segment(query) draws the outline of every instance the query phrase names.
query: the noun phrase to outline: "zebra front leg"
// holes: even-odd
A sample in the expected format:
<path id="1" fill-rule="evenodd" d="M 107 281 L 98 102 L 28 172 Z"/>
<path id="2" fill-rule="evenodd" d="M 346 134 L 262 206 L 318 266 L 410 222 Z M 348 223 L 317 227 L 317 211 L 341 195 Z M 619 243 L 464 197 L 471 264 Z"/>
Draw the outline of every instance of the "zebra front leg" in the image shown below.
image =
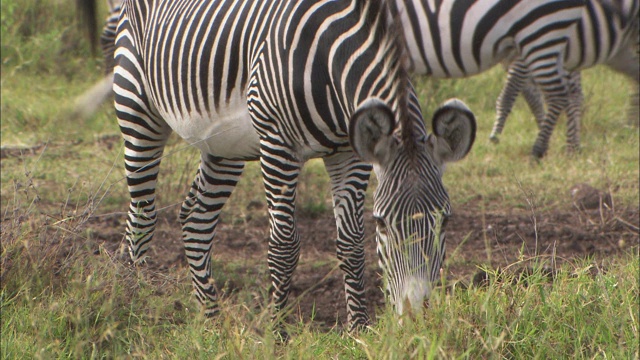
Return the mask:
<path id="1" fill-rule="evenodd" d="M 161 158 L 166 140 L 160 139 L 155 145 L 142 147 L 129 141 L 125 141 L 125 171 L 131 200 L 129 206 L 125 238 L 127 239 L 130 258 L 134 264 L 143 262 L 155 229 L 157 218 L 155 203 L 155 193 Z"/>
<path id="2" fill-rule="evenodd" d="M 146 105 L 146 98 L 128 98 L 132 94 L 124 92 L 127 96 L 120 95 L 121 91 L 131 84 L 119 82 L 114 84 L 116 113 L 121 131 L 123 135 L 125 148 L 124 155 L 125 169 L 130 199 L 125 236 L 127 240 L 130 258 L 136 264 L 143 261 L 153 236 L 157 219 L 155 203 L 155 194 L 159 169 L 164 148 L 171 132 L 170 128 L 162 119 L 150 115 Z M 123 77 L 118 77 L 119 81 Z"/>
<path id="3" fill-rule="evenodd" d="M 569 102 L 567 106 L 567 143 L 569 152 L 574 152 L 579 150 L 580 146 L 580 130 L 583 108 L 583 101 L 584 99 L 581 86 L 581 79 L 580 72 L 574 71 L 568 75 L 569 97 Z"/>
<path id="4" fill-rule="evenodd" d="M 525 87 L 525 83 L 528 79 L 528 71 L 521 61 L 515 61 L 509 66 L 507 79 L 496 102 L 496 109 L 497 113 L 493 128 L 490 136 L 490 140 L 495 143 L 499 143 L 499 135 L 502 133 L 506 120 L 510 113 L 517 97 L 521 90 Z"/>
<path id="5" fill-rule="evenodd" d="M 201 163 L 188 195 L 182 205 L 179 216 L 182 227 L 185 252 L 189 266 L 195 295 L 203 307 L 205 316 L 212 316 L 219 312 L 217 294 L 211 272 L 211 251 L 212 243 L 221 210 L 233 191 L 243 171 L 244 162 L 219 159 L 211 156 L 203 155 L 201 159 Z"/>
<path id="6" fill-rule="evenodd" d="M 164 120 L 160 117 L 142 89 L 144 75 L 138 71 L 140 58 L 135 54 L 122 51 L 118 56 L 113 78 L 113 91 L 115 108 L 119 126 L 124 139 L 125 150 L 124 159 L 128 188 L 131 200 L 127 218 L 126 237 L 128 244 L 130 256 L 134 264 L 142 261 L 152 239 L 156 223 L 155 194 L 160 163 L 166 143 L 171 133 L 171 129 Z M 120 40 L 123 46 L 131 44 L 124 35 Z M 123 56 L 125 53 L 132 57 Z"/>
<path id="7" fill-rule="evenodd" d="M 348 320 L 350 332 L 369 325 L 369 317 L 366 306 L 364 276 L 365 255 L 364 250 L 364 221 L 363 214 L 365 195 L 371 170 L 371 165 L 364 163 L 352 153 L 341 153 L 324 159 L 325 165 L 331 179 L 334 211 L 337 228 L 337 256 L 344 274 L 344 281 Z"/>
<path id="8" fill-rule="evenodd" d="M 262 140 L 261 149 L 261 168 L 268 206 L 270 226 L 270 232 L 268 250 L 268 264 L 272 285 L 270 290 L 274 309 L 273 317 L 276 322 L 276 330 L 285 341 L 288 336 L 281 326 L 284 316 L 283 312 L 289 296 L 291 279 L 299 260 L 300 240 L 296 226 L 295 211 L 295 204 L 296 190 L 300 169 L 302 165 L 295 157 L 292 150 L 283 143 L 274 139 Z"/>

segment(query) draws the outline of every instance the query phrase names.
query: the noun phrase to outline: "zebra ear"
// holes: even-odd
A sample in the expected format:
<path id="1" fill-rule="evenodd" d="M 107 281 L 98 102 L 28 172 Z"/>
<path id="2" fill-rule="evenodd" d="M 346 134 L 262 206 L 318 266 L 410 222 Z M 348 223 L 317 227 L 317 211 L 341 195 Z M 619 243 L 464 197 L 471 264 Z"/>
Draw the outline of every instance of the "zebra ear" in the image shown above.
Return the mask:
<path id="1" fill-rule="evenodd" d="M 381 164 L 385 163 L 392 148 L 393 142 L 394 117 L 391 109 L 379 100 L 370 100 L 360 106 L 350 119 L 349 132 L 349 139 L 352 146 L 356 153 L 366 162 Z"/>
<path id="2" fill-rule="evenodd" d="M 470 150 L 474 142 L 476 133 L 476 123 L 474 114 L 471 111 L 463 102 L 457 99 L 451 99 L 446 102 L 435 113 L 432 120 L 433 134 L 430 136 L 428 141 L 436 156 L 442 163 L 458 161 L 466 156 Z"/>

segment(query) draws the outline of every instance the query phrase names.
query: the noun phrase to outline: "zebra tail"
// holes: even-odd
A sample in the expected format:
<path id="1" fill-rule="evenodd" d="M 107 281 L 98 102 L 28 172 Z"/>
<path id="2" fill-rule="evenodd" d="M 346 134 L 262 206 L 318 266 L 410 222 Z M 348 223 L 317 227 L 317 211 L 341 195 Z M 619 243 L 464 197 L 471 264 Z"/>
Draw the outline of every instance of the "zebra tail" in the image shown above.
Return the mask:
<path id="1" fill-rule="evenodd" d="M 87 91 L 76 98 L 73 112 L 72 113 L 72 118 L 83 120 L 88 118 L 97 112 L 98 108 L 112 96 L 113 82 L 114 75 L 111 73 L 95 84 Z"/>

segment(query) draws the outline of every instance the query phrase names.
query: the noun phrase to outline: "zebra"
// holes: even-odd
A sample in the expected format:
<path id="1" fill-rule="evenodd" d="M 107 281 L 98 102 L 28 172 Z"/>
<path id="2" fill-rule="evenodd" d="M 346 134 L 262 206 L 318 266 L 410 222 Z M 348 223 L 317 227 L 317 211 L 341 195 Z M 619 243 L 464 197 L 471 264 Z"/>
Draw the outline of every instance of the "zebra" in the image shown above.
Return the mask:
<path id="1" fill-rule="evenodd" d="M 122 7 L 123 0 L 107 0 L 108 10 L 108 14 L 105 20 L 100 37 L 100 43 L 105 65 L 104 69 L 106 77 L 113 73 L 114 65 L 115 37 L 120 14 Z"/>
<path id="2" fill-rule="evenodd" d="M 559 114 L 565 108 L 567 113 L 567 142 L 570 150 L 577 150 L 580 145 L 580 131 L 583 97 L 579 70 L 599 64 L 604 64 L 628 77 L 636 83 L 636 94 L 631 98 L 630 122 L 638 121 L 638 106 L 640 95 L 640 73 L 638 52 L 640 48 L 639 0 L 586 0 L 581 20 L 567 36 L 566 50 L 563 58 L 564 78 L 543 79 L 545 86 L 541 88 L 549 103 L 549 116 L 545 118 L 536 117 L 540 132 L 536 141 L 540 154 L 544 153 Z M 497 101 L 497 116 L 490 137 L 494 142 L 498 142 L 498 136 L 502 131 L 519 91 L 526 88 L 529 97 L 541 98 L 537 88 L 525 84 L 530 74 L 527 64 L 522 61 L 514 61 L 509 68 L 507 81 Z M 554 85 L 555 89 L 547 90 Z"/>
<path id="3" fill-rule="evenodd" d="M 393 13 L 400 17 L 404 25 L 406 44 L 409 55 L 410 67 L 414 73 L 421 75 L 429 75 L 435 78 L 459 78 L 479 74 L 499 64 L 509 64 L 513 61 L 519 60 L 528 65 L 532 79 L 537 82 L 549 76 L 548 71 L 557 72 L 557 69 L 549 69 L 547 62 L 562 62 L 559 50 L 562 46 L 566 32 L 580 20 L 584 0 L 479 0 L 475 1 L 461 0 L 395 0 L 392 9 Z M 525 97 L 536 116 L 540 116 L 542 110 L 535 89 L 531 83 L 524 83 L 529 85 L 525 89 Z M 547 54 L 551 51 L 557 51 L 552 60 Z M 534 156 L 541 155 L 535 145 L 533 151 Z"/>
<path id="4" fill-rule="evenodd" d="M 196 298 L 203 306 L 205 315 L 212 316 L 220 311 L 211 271 L 212 243 L 221 210 L 240 178 L 245 161 L 260 161 L 270 223 L 267 261 L 271 280 L 271 303 L 278 320 L 288 300 L 291 278 L 298 262 L 300 242 L 295 213 L 296 186 L 302 164 L 310 158 L 322 158 L 330 178 L 337 232 L 337 257 L 343 273 L 349 327 L 352 331 L 370 323 L 364 297 L 364 198 L 372 169 L 379 182 L 374 194 L 377 250 L 390 302 L 398 315 L 421 308 L 428 299 L 433 285 L 439 275 L 445 251 L 445 227 L 452 208 L 442 180 L 445 164 L 463 159 L 474 144 L 476 127 L 474 114 L 462 101 L 452 98 L 433 113 L 431 134 L 426 129 L 418 100 L 405 68 L 402 28 L 388 15 L 387 4 L 383 0 L 287 1 L 124 0 L 116 34 L 114 88 L 116 113 L 125 143 L 125 169 L 131 198 L 125 236 L 134 265 L 145 259 L 157 220 L 155 193 L 159 167 L 169 134 L 174 132 L 201 151 L 201 161 L 194 180 L 179 213 L 186 253 Z"/>
<path id="5" fill-rule="evenodd" d="M 107 0 L 108 14 L 106 18 L 99 38 L 101 50 L 104 61 L 104 77 L 95 83 L 92 87 L 76 98 L 72 115 L 73 118 L 85 119 L 94 114 L 103 103 L 112 98 L 115 39 L 116 31 L 123 0 Z M 95 29 L 95 21 L 87 22 L 89 37 L 93 39 L 96 37 L 92 33 Z M 78 0 L 79 6 L 81 2 L 87 0 Z M 90 6 L 96 6 L 92 2 Z M 90 12 L 95 12 L 95 9 Z"/>
<path id="6" fill-rule="evenodd" d="M 509 64 L 508 80 L 498 99 L 496 123 L 490 137 L 495 142 L 518 93 L 522 91 L 539 124 L 539 133 L 532 151 L 533 157 L 540 158 L 546 153 L 549 139 L 559 113 L 566 108 L 569 116 L 568 139 L 570 149 L 579 147 L 579 126 L 582 98 L 579 73 L 573 71 L 606 61 L 613 67 L 637 80 L 637 49 L 634 57 L 632 33 L 637 31 L 638 0 L 480 0 L 476 1 L 458 0 L 396 0 L 392 5 L 392 12 L 402 19 L 411 68 L 416 74 L 429 75 L 438 78 L 457 78 L 478 74 L 500 63 Z M 592 33 L 602 35 L 597 41 L 589 41 Z M 599 40 L 606 49 L 601 50 Z M 541 97 L 540 90 L 544 94 L 545 102 Z M 546 100 L 547 110 L 543 109 Z"/>

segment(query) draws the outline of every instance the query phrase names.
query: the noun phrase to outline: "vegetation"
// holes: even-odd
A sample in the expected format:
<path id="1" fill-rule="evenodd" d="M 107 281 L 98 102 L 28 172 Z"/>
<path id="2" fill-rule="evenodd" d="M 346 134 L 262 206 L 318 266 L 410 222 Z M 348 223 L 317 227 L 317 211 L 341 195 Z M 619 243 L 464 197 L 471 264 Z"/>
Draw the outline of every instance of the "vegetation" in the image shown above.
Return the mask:
<path id="1" fill-rule="evenodd" d="M 533 264 L 527 277 L 487 267 L 488 285 L 465 288 L 443 286 L 433 295 L 431 308 L 423 315 L 398 319 L 390 309 L 377 308 L 377 321 L 368 331 L 348 335 L 339 328 L 319 329 L 312 322 L 290 321 L 291 342 L 279 344 L 272 334 L 270 317 L 266 308 L 267 288 L 252 275 L 235 272 L 239 264 L 223 263 L 221 272 L 247 286 L 224 300 L 221 317 L 206 321 L 195 306 L 187 273 L 184 268 L 159 270 L 129 266 L 119 253 L 106 248 L 91 223 L 94 219 L 121 215 L 128 203 L 122 163 L 122 147 L 113 109 L 107 104 L 94 117 L 80 121 L 69 117 L 74 99 L 102 75 L 100 56 L 92 54 L 76 24 L 73 3 L 50 0 L 4 0 L 1 4 L 2 60 L 1 187 L 0 322 L 2 358 L 252 358 L 257 359 L 280 358 L 390 358 L 638 358 L 639 338 L 640 281 L 637 242 L 619 254 L 602 259 L 572 259 L 559 268 L 551 280 L 545 266 L 550 259 L 521 257 L 512 260 L 514 269 L 524 262 Z M 584 182 L 612 194 L 615 209 L 636 209 L 640 201 L 639 142 L 638 127 L 627 123 L 626 110 L 631 84 L 610 70 L 601 67 L 584 72 L 583 84 L 587 105 L 582 126 L 582 152 L 572 155 L 564 154 L 564 120 L 556 128 L 547 157 L 539 164 L 528 157 L 535 138 L 535 121 L 522 101 L 518 103 L 497 146 L 487 141 L 495 113 L 494 105 L 505 75 L 499 68 L 470 79 L 443 81 L 415 79 L 426 116 L 448 97 L 460 97 L 472 108 L 478 119 L 478 137 L 469 158 L 448 168 L 445 178 L 454 208 L 468 207 L 497 212 L 538 211 L 573 208 L 570 186 Z M 199 154 L 177 139 L 173 139 L 163 161 L 158 200 L 163 212 L 175 214 L 196 170 Z M 303 216 L 322 216 L 332 212 L 328 181 L 320 161 L 310 161 L 303 174 L 299 202 Z M 250 164 L 224 213 L 222 222 L 235 226 L 246 220 L 249 206 L 264 203 L 258 164 Z M 258 277 L 265 277 L 264 265 L 258 268 Z M 251 215 L 266 216 L 264 207 Z"/>

